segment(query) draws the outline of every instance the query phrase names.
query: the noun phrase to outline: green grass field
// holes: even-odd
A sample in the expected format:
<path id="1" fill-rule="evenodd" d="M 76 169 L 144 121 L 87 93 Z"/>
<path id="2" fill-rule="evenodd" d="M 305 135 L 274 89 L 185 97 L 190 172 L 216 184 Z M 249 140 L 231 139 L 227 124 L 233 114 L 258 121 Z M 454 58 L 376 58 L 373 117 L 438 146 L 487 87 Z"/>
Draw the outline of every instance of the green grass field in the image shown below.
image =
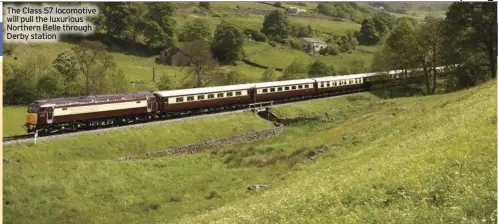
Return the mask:
<path id="1" fill-rule="evenodd" d="M 3 108 L 3 136 L 9 136 L 26 134 L 26 133 L 23 127 L 25 121 L 25 117 L 27 112 L 27 106 L 9 106 Z"/>
<path id="2" fill-rule="evenodd" d="M 288 126 L 281 135 L 247 144 L 238 145 L 197 154 L 121 162 L 113 158 L 165 149 L 169 147 L 238 134 L 270 127 L 269 123 L 250 113 L 187 121 L 100 134 L 84 135 L 32 145 L 28 144 L 4 146 L 4 158 L 18 161 L 18 164 L 4 164 L 4 197 L 5 223 L 50 223 L 63 222 L 84 223 L 344 223 L 449 223 L 454 222 L 477 223 L 496 223 L 496 79 L 478 87 L 449 94 L 384 100 L 368 93 L 361 93 L 333 99 L 323 99 L 297 103 L 276 108 L 278 115 L 288 117 L 311 116 L 323 113 L 329 113 L 328 121 Z M 271 183 L 272 187 L 257 194 L 246 193 L 247 186 L 258 183 Z M 305 155 L 323 144 L 330 149 L 311 161 Z"/>

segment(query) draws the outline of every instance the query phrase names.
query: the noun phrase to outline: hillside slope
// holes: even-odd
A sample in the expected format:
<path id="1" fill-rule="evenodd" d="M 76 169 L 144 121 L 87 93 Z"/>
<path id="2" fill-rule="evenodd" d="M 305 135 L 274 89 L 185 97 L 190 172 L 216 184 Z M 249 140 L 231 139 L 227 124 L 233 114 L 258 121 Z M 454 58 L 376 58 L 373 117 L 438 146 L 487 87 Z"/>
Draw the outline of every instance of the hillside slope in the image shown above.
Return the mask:
<path id="1" fill-rule="evenodd" d="M 54 223 L 61 222 L 84 223 L 408 223 L 495 222 L 496 209 L 496 80 L 472 89 L 449 94 L 384 100 L 370 93 L 362 93 L 336 98 L 327 98 L 276 107 L 273 111 L 283 117 L 308 117 L 328 113 L 321 121 L 287 126 L 281 134 L 247 144 L 240 144 L 196 154 L 120 161 L 114 158 L 168 149 L 170 147 L 197 143 L 269 128 L 272 124 L 249 112 L 239 114 L 190 120 L 110 132 L 84 135 L 33 144 L 9 145 L 4 148 L 4 157 L 11 163 L 4 163 L 4 205 L 6 223 Z M 251 194 L 246 191 L 248 185 L 270 183 L 271 187 L 257 194 Z M 310 160 L 308 155 L 317 148 L 325 146 L 329 149 Z"/>
<path id="2" fill-rule="evenodd" d="M 477 223 L 494 223 L 496 214 L 496 80 L 476 88 L 451 94 L 416 98 L 406 98 L 384 101 L 374 104 L 363 114 L 334 127 L 321 124 L 311 127 L 307 131 L 279 143 L 291 148 L 295 144 L 306 141 L 309 146 L 322 142 L 331 148 L 326 156 L 313 162 L 303 163 L 286 176 L 285 180 L 274 183 L 272 189 L 257 196 L 234 202 L 201 215 L 189 217 L 176 223 L 415 223 L 450 223 L 454 222 Z"/>

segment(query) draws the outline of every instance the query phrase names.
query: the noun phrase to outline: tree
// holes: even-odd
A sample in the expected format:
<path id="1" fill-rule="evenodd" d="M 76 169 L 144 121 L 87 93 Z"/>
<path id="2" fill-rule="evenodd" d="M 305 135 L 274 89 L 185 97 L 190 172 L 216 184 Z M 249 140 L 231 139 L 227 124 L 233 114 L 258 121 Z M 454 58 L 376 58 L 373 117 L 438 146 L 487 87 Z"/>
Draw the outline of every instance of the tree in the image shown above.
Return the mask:
<path id="1" fill-rule="evenodd" d="M 122 93 L 128 91 L 130 84 L 130 83 L 127 77 L 124 73 L 122 69 L 115 69 L 111 71 L 110 71 L 108 76 L 108 81 L 109 91 L 107 92 L 114 93 Z"/>
<path id="2" fill-rule="evenodd" d="M 363 45 L 374 45 L 378 43 L 382 38 L 386 36 L 393 27 L 395 22 L 394 17 L 384 12 L 380 12 L 375 14 L 372 18 L 365 19 L 363 22 L 357 37 L 359 43 Z"/>
<path id="3" fill-rule="evenodd" d="M 74 86 L 71 84 L 77 81 L 78 76 L 80 72 L 79 62 L 75 54 L 71 49 L 67 49 L 57 55 L 57 57 L 52 64 L 62 77 L 63 84 L 62 91 L 62 96 L 71 96 L 70 92 L 73 92 Z"/>
<path id="4" fill-rule="evenodd" d="M 263 28 L 262 26 L 261 32 L 272 38 L 276 37 L 285 38 L 288 36 L 289 23 L 286 15 L 280 10 L 274 10 L 267 15 L 266 14 L 263 24 Z"/>
<path id="5" fill-rule="evenodd" d="M 211 41 L 212 37 L 212 33 L 211 33 L 209 25 L 206 20 L 196 18 L 191 22 L 187 22 L 184 26 L 182 31 L 179 36 L 179 40 L 187 42 L 197 40 Z"/>
<path id="6" fill-rule="evenodd" d="M 261 81 L 265 82 L 276 81 L 275 72 L 273 68 L 269 68 L 267 69 L 266 69 L 262 76 L 262 77 Z"/>
<path id="7" fill-rule="evenodd" d="M 170 76 L 164 75 L 160 77 L 159 82 L 156 83 L 156 88 L 157 86 L 158 90 L 168 90 L 173 89 L 173 84 L 169 77 Z"/>
<path id="8" fill-rule="evenodd" d="M 412 20 L 406 19 L 404 20 L 400 20 L 397 25 L 391 33 L 387 38 L 384 45 L 388 57 L 389 58 L 385 59 L 391 62 L 389 69 L 399 69 L 403 70 L 405 76 L 407 76 L 407 70 L 414 67 L 415 47 L 417 45 L 416 36 L 416 24 L 414 24 Z"/>
<path id="9" fill-rule="evenodd" d="M 195 40 L 184 44 L 183 50 L 185 57 L 187 57 L 190 64 L 190 67 L 187 78 L 191 78 L 195 83 L 195 87 L 200 87 L 205 86 L 215 81 L 216 79 L 215 75 L 217 74 L 218 69 L 218 64 L 211 53 L 209 43 L 205 41 L 199 40 Z"/>
<path id="10" fill-rule="evenodd" d="M 244 53 L 243 45 L 244 41 L 244 34 L 234 26 L 229 24 L 225 22 L 221 22 L 217 27 L 213 38 L 212 51 L 215 58 L 222 63 L 228 64 L 240 59 L 243 57 Z"/>
<path id="11" fill-rule="evenodd" d="M 443 38 L 443 20 L 429 16 L 428 16 L 418 31 L 416 49 L 416 56 L 420 66 L 424 71 L 424 77 L 427 90 L 427 93 L 435 93 L 437 82 L 436 84 L 437 72 L 436 68 L 441 64 L 441 54 Z M 431 80 L 429 70 L 432 70 L 432 89 L 431 86 Z"/>
<path id="12" fill-rule="evenodd" d="M 57 57 L 52 64 L 53 64 L 54 68 L 62 75 L 64 82 L 64 84 L 68 84 L 75 81 L 79 73 L 79 67 L 78 60 L 75 54 L 71 49 L 67 49 L 57 55 Z"/>
<path id="13" fill-rule="evenodd" d="M 173 18 L 174 12 L 174 7 L 172 3 L 164 2 L 152 2 L 147 4 L 148 8 L 148 12 L 145 16 L 147 22 L 142 23 L 142 26 L 145 27 L 145 34 L 147 41 L 147 45 L 152 48 L 157 49 L 168 47 L 176 45 L 176 41 L 175 32 L 176 22 Z"/>
<path id="14" fill-rule="evenodd" d="M 114 72 L 114 69 L 116 69 L 116 65 L 111 54 L 106 51 L 104 46 L 101 42 L 87 41 L 86 40 L 79 43 L 81 44 L 73 49 L 78 60 L 81 73 L 82 73 L 84 78 L 85 84 L 84 90 L 87 95 L 92 94 L 97 94 L 105 92 L 107 87 L 106 79 L 110 72 Z"/>
<path id="15" fill-rule="evenodd" d="M 318 61 L 315 61 L 311 64 L 309 66 L 308 73 L 309 77 L 318 77 L 331 76 L 332 74 L 331 67 L 330 67 L 326 64 L 324 62 L 320 61 L 316 60 Z"/>
<path id="16" fill-rule="evenodd" d="M 445 27 L 445 36 L 449 37 L 449 42 L 453 42 L 452 46 L 456 48 L 452 53 L 459 55 L 472 53 L 473 54 L 481 54 L 486 55 L 487 62 L 477 66 L 484 66 L 488 67 L 492 78 L 496 77 L 496 23 L 497 19 L 496 10 L 496 5 L 487 3 L 459 3 L 461 2 L 451 4 L 446 14 L 446 17 L 444 21 Z M 461 59 L 466 57 L 460 57 Z"/>
<path id="17" fill-rule="evenodd" d="M 140 19 L 138 12 L 138 8 L 141 3 L 131 2 L 120 3 L 116 2 L 109 2 L 107 3 L 98 3 L 100 11 L 99 15 L 93 19 L 98 28 L 106 33 L 107 37 L 117 39 L 130 41 L 135 39 L 139 31 L 137 24 L 139 23 Z"/>
<path id="18" fill-rule="evenodd" d="M 307 70 L 305 66 L 297 60 L 294 60 L 292 63 L 283 70 L 283 74 L 281 78 L 281 80 L 289 80 L 293 79 L 306 78 L 307 76 Z"/>
<path id="19" fill-rule="evenodd" d="M 18 63 L 5 61 L 4 64 L 4 71 L 5 75 L 3 81 L 4 89 L 4 93 L 3 97 L 5 104 L 15 105 L 26 104 L 32 102 L 36 97 L 36 83 L 33 79 L 32 75 L 22 66 Z"/>
<path id="20" fill-rule="evenodd" d="M 58 81 L 55 76 L 51 75 L 50 76 L 46 76 L 42 77 L 37 81 L 36 88 L 38 93 L 40 93 L 38 97 L 42 99 L 47 99 L 54 98 L 57 96 L 58 92 Z"/>
<path id="21" fill-rule="evenodd" d="M 233 85 L 238 83 L 241 75 L 237 70 L 230 70 L 228 71 L 221 71 L 218 76 L 217 74 L 216 81 L 219 85 Z"/>

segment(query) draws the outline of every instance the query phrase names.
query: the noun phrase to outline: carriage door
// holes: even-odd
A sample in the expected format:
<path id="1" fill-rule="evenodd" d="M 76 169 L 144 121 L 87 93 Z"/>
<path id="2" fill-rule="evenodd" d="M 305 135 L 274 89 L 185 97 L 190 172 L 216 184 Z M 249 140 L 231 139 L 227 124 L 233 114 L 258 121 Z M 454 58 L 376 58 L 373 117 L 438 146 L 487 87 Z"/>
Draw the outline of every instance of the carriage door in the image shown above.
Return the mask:
<path id="1" fill-rule="evenodd" d="M 152 110 L 152 104 L 150 99 L 148 98 L 150 97 L 146 97 L 147 101 L 147 111 L 149 114 Z"/>
<path id="2" fill-rule="evenodd" d="M 46 112 L 47 114 L 47 124 L 51 124 L 53 121 L 53 109 L 55 108 L 51 107 L 48 107 Z"/>
<path id="3" fill-rule="evenodd" d="M 151 103 L 152 107 L 151 105 L 151 110 L 154 112 L 158 111 L 157 110 L 157 102 L 156 98 L 152 98 L 154 99 L 150 99 Z"/>

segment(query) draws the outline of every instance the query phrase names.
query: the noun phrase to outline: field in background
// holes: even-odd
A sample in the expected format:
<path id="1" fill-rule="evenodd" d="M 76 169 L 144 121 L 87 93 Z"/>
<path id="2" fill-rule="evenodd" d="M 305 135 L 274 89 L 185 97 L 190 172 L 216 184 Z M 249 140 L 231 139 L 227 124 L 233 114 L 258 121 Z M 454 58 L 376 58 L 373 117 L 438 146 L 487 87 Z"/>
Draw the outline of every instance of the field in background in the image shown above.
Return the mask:
<path id="1" fill-rule="evenodd" d="M 121 162 L 113 158 L 166 149 L 169 147 L 269 128 L 271 124 L 250 113 L 186 121 L 134 129 L 125 129 L 109 133 L 92 134 L 29 145 L 5 146 L 4 157 L 19 163 L 4 165 L 4 197 L 5 221 L 11 223 L 48 222 L 62 222 L 89 223 L 93 222 L 122 223 L 164 222 L 169 223 L 209 223 L 214 221 L 229 223 L 286 223 L 292 221 L 302 223 L 355 223 L 373 221 L 380 223 L 395 222 L 456 222 L 464 218 L 470 222 L 494 221 L 496 208 L 496 80 L 477 87 L 449 94 L 384 100 L 368 93 L 360 93 L 332 99 L 321 99 L 287 105 L 274 109 L 280 116 L 293 117 L 312 116 L 327 113 L 326 120 L 286 127 L 281 135 L 247 144 L 243 144 L 192 155 L 182 155 L 160 158 Z M 247 185 L 271 183 L 271 188 L 254 195 L 246 192 Z M 307 157 L 312 150 L 326 145 L 329 150 L 311 160 Z"/>

